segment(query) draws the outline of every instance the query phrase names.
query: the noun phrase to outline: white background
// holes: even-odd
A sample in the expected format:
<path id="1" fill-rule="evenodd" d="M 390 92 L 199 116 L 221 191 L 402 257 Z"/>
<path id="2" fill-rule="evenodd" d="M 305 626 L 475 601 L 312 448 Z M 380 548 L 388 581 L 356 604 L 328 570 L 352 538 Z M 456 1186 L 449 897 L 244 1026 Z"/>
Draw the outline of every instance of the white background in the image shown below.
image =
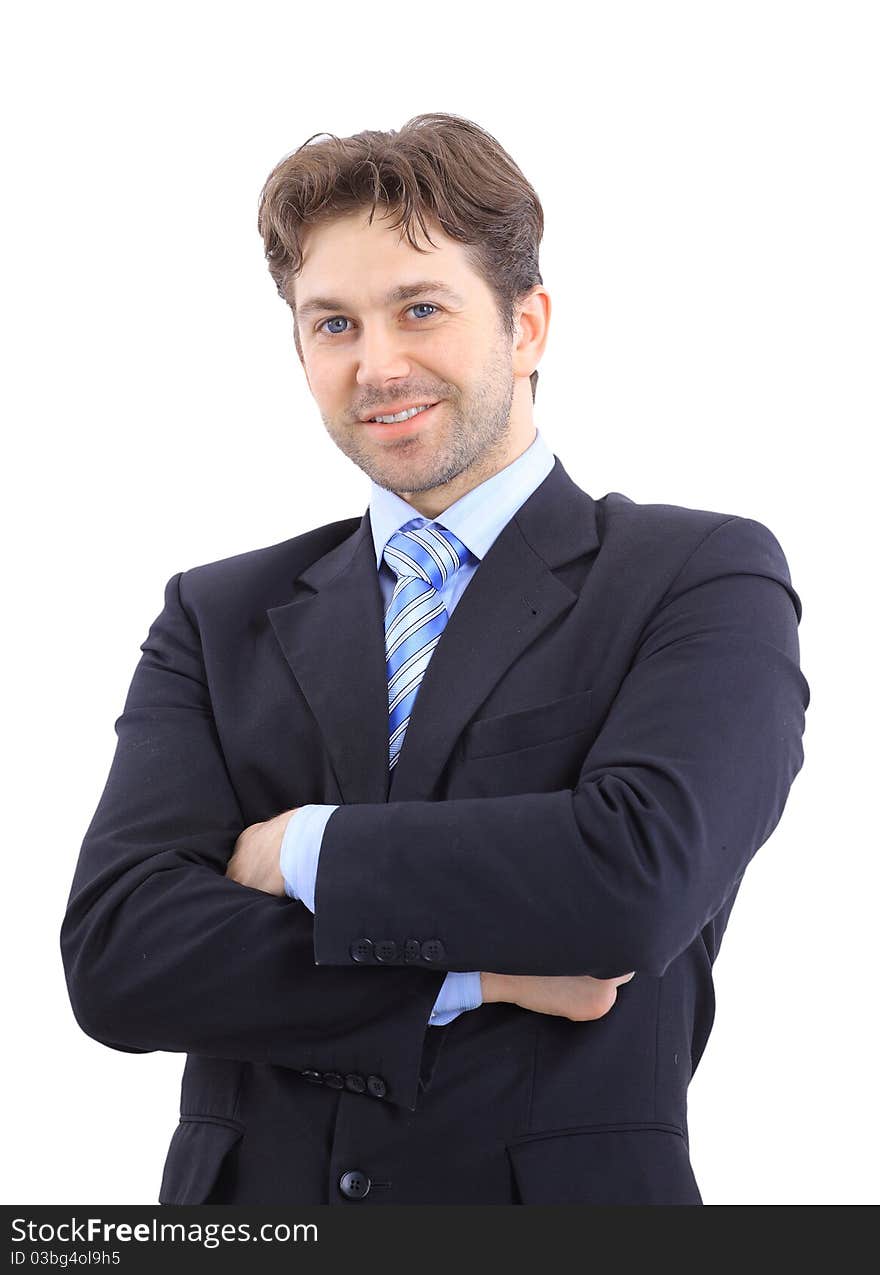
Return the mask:
<path id="1" fill-rule="evenodd" d="M 811 688 L 802 768 L 778 828 L 749 865 L 715 969 L 718 1006 L 714 1030 L 690 1091 L 690 1153 L 705 1204 L 840 1204 L 877 1202 L 876 735 L 876 470 L 868 461 L 878 426 L 877 6 L 811 2 L 377 6 L 176 3 L 31 3 L 5 19 L 2 43 L 4 522 L 5 871 L 2 924 L 4 996 L 2 1200 L 11 1203 L 154 1203 L 176 1118 L 183 1055 L 116 1053 L 81 1033 L 68 1004 L 57 938 L 80 845 L 110 769 L 118 714 L 167 579 L 179 570 L 268 544 L 366 509 L 369 480 L 330 443 L 294 352 L 289 315 L 267 272 L 256 227 L 257 197 L 270 168 L 314 133 L 396 128 L 420 111 L 449 111 L 480 122 L 513 156 L 540 195 L 547 219 L 540 266 L 554 305 L 534 419 L 572 477 L 596 499 L 608 492 L 758 518 L 779 537 L 803 605 L 800 659 Z"/>

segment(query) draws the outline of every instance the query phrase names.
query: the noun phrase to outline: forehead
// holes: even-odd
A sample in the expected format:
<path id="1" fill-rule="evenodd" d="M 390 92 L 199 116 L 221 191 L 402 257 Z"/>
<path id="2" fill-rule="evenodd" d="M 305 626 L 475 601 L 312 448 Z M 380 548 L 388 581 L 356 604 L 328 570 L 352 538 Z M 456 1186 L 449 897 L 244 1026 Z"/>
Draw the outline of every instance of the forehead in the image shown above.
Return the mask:
<path id="1" fill-rule="evenodd" d="M 383 307 L 428 290 L 462 305 L 484 284 L 469 262 L 464 245 L 448 237 L 438 224 L 428 221 L 432 244 L 424 237 L 415 221 L 411 232 L 422 252 L 412 246 L 402 228 L 390 226 L 390 213 L 377 211 L 370 224 L 368 211 L 360 209 L 348 214 L 338 215 L 307 229 L 303 236 L 303 267 L 294 282 L 296 310 L 302 315 L 347 304 Z"/>

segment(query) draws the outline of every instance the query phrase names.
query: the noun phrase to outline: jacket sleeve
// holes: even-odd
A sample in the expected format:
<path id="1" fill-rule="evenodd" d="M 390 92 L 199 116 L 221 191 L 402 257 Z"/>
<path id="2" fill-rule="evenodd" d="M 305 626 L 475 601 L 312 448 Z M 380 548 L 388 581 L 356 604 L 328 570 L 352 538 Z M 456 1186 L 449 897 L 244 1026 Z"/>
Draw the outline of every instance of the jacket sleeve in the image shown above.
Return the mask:
<path id="1" fill-rule="evenodd" d="M 444 971 L 424 968 L 317 968 L 313 954 L 313 916 L 303 903 L 248 887 L 225 876 L 226 866 L 245 824 L 218 739 L 197 634 L 180 600 L 180 572 L 166 586 L 164 608 L 151 627 L 115 729 L 118 738 L 109 776 L 81 847 L 60 935 L 61 952 L 73 1013 L 83 1031 L 109 1047 L 127 1052 L 172 1051 L 274 1064 L 302 1071 L 376 1074 L 385 1080 L 390 1100 L 414 1108 L 429 1016 L 444 978 Z"/>
<path id="2" fill-rule="evenodd" d="M 505 796 L 340 806 L 326 825 L 316 881 L 315 954 L 320 966 L 348 965 L 351 941 L 370 933 L 434 941 L 437 963 L 449 969 L 609 978 L 634 970 L 659 977 L 714 916 L 780 819 L 793 780 L 803 764 L 802 738 L 810 691 L 799 665 L 798 625 L 802 613 L 781 547 L 769 529 L 754 520 L 734 517 L 717 526 L 693 550 L 642 631 L 634 657 L 572 789 Z"/>
<path id="3" fill-rule="evenodd" d="M 310 804 L 297 809 L 287 823 L 280 850 L 280 869 L 285 882 L 285 893 L 292 898 L 300 898 L 313 914 L 317 867 L 324 828 L 328 819 L 339 806 L 324 804 Z M 446 1025 L 461 1013 L 478 1007 L 483 1003 L 480 973 L 448 971 L 430 1014 L 430 1023 L 433 1027 Z"/>

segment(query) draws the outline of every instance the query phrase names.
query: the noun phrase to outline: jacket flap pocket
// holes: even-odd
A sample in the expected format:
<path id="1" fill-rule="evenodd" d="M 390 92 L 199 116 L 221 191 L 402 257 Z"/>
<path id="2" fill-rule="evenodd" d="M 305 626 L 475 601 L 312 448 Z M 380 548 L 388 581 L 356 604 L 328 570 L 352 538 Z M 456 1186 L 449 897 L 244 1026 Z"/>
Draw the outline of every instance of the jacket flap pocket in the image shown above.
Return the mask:
<path id="1" fill-rule="evenodd" d="M 591 1126 L 522 1139 L 509 1143 L 507 1148 L 522 1204 L 659 1205 L 703 1204 L 690 1163 L 687 1144 L 681 1132 L 673 1126 L 660 1124 Z"/>
<path id="2" fill-rule="evenodd" d="M 584 730 L 591 724 L 591 704 L 593 693 L 592 688 L 565 697 L 517 711 L 475 720 L 466 730 L 463 737 L 463 749 L 465 757 L 476 758 L 550 742 Z"/>
<path id="3" fill-rule="evenodd" d="M 244 1127 L 237 1122 L 210 1117 L 182 1117 L 172 1137 L 166 1159 L 158 1200 L 159 1204 L 198 1204 L 207 1200 L 215 1183 L 224 1159 L 242 1137 Z"/>

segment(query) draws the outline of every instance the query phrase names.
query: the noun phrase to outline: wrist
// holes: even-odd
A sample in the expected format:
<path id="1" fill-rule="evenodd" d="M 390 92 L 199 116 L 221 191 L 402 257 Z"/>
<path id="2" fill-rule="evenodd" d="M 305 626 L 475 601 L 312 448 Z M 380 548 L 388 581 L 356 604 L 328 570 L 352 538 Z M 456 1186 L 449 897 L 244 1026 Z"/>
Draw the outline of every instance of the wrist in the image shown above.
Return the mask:
<path id="1" fill-rule="evenodd" d="M 481 972 L 480 976 L 483 1004 L 508 1001 L 513 1001 L 513 990 L 516 976 L 502 974 L 491 972 Z"/>

